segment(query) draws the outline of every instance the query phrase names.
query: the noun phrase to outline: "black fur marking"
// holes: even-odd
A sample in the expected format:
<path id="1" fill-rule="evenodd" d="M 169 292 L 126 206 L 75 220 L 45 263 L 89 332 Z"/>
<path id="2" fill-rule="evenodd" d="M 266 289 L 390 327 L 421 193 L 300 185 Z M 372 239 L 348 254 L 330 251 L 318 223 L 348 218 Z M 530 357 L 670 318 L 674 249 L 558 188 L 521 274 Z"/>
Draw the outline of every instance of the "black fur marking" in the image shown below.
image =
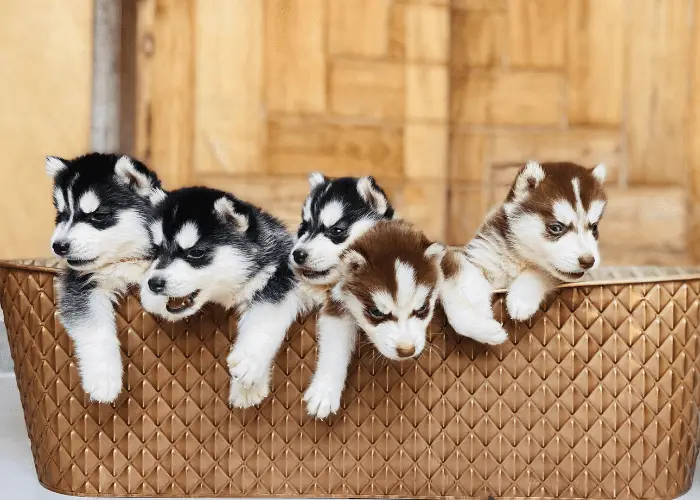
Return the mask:
<path id="1" fill-rule="evenodd" d="M 379 214 L 374 207 L 367 203 L 360 195 L 357 188 L 358 178 L 350 177 L 345 177 L 334 179 L 329 179 L 313 188 L 307 199 L 310 203 L 311 220 L 306 220 L 302 210 L 302 221 L 297 234 L 299 238 L 307 234 L 310 240 L 321 232 L 335 244 L 340 244 L 347 239 L 353 223 L 363 219 L 379 220 L 393 218 L 394 210 L 382 188 L 370 177 L 372 186 L 387 199 L 387 210 L 383 215 Z M 332 227 L 327 228 L 322 225 L 320 219 L 320 214 L 323 208 L 333 201 L 337 201 L 343 205 L 343 215 Z"/>
<path id="2" fill-rule="evenodd" d="M 68 268 L 60 271 L 57 276 L 60 292 L 58 295 L 58 304 L 62 322 L 67 328 L 89 315 L 88 302 L 91 294 L 96 287 L 92 273 L 82 272 Z"/>
<path id="3" fill-rule="evenodd" d="M 291 268 L 285 253 L 285 257 L 263 289 L 256 293 L 251 302 L 258 302 L 271 303 L 275 304 L 281 302 L 284 298 L 292 289 L 296 287 L 298 280 Z"/>

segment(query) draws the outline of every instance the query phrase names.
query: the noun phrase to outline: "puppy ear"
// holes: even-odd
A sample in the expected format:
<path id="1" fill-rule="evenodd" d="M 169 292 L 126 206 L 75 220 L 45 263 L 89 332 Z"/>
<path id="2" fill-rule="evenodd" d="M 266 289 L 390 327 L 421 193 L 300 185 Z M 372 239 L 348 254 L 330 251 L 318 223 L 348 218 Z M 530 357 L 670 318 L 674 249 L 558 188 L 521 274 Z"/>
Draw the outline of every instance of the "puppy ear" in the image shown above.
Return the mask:
<path id="1" fill-rule="evenodd" d="M 310 187 L 312 190 L 318 186 L 324 184 L 328 180 L 322 173 L 318 172 L 314 172 L 309 175 L 308 181 L 309 180 Z"/>
<path id="2" fill-rule="evenodd" d="M 47 175 L 53 179 L 61 172 L 67 169 L 66 161 L 58 157 L 52 156 L 47 156 L 45 168 L 46 168 Z"/>
<path id="3" fill-rule="evenodd" d="M 358 192 L 362 199 L 367 203 L 381 216 L 389 215 L 388 212 L 390 207 L 388 199 L 383 191 L 378 186 L 375 180 L 372 176 L 365 176 L 357 180 L 357 186 Z"/>
<path id="4" fill-rule="evenodd" d="M 358 271 L 367 264 L 365 257 L 359 252 L 355 250 L 347 250 L 342 254 L 341 259 L 343 270 L 343 274 L 347 275 Z"/>
<path id="5" fill-rule="evenodd" d="M 438 264 L 440 264 L 448 249 L 442 244 L 436 242 L 429 245 L 424 252 L 424 257 Z"/>
<path id="6" fill-rule="evenodd" d="M 117 161 L 114 168 L 116 177 L 118 182 L 131 188 L 140 196 L 150 198 L 153 193 L 156 200 L 160 196 L 155 196 L 154 191 L 160 190 L 159 184 L 146 174 L 138 169 L 131 158 L 127 156 L 122 156 Z"/>
<path id="7" fill-rule="evenodd" d="M 218 199 L 214 204 L 214 211 L 223 223 L 231 223 L 237 232 L 244 233 L 249 229 L 249 219 L 247 215 L 237 210 L 233 201 L 225 196 Z"/>
<path id="8" fill-rule="evenodd" d="M 522 197 L 537 186 L 545 177 L 545 172 L 541 165 L 535 161 L 528 161 L 518 174 L 514 182 L 512 189 L 512 194 L 516 197 Z"/>
<path id="9" fill-rule="evenodd" d="M 603 184 L 606 176 L 606 167 L 605 165 L 601 163 L 592 169 L 592 174 L 597 181 L 601 184 Z"/>

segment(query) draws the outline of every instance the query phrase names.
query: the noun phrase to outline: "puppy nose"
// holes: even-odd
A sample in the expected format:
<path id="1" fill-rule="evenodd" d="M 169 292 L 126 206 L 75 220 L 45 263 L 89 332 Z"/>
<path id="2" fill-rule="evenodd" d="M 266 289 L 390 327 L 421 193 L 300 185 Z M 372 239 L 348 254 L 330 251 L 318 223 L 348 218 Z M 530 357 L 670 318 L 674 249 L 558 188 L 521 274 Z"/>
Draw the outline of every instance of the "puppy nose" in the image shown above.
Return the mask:
<path id="1" fill-rule="evenodd" d="M 305 262 L 308 256 L 308 254 L 305 250 L 301 249 L 297 249 L 293 251 L 292 256 L 294 260 L 294 262 L 301 265 Z"/>
<path id="2" fill-rule="evenodd" d="M 580 265 L 583 269 L 588 269 L 592 268 L 595 263 L 595 259 L 594 256 L 590 255 L 586 255 L 578 258 L 578 261 Z"/>
<path id="3" fill-rule="evenodd" d="M 397 351 L 398 356 L 402 358 L 407 358 L 413 356 L 415 353 L 415 346 L 411 345 L 398 345 L 396 349 Z"/>
<path id="4" fill-rule="evenodd" d="M 165 288 L 166 282 L 163 278 L 157 277 L 153 277 L 148 280 L 148 285 L 150 290 L 155 293 L 161 293 Z"/>
<path id="5" fill-rule="evenodd" d="M 52 248 L 55 254 L 62 257 L 66 256 L 68 253 L 70 248 L 70 244 L 65 241 L 56 241 L 52 244 Z"/>

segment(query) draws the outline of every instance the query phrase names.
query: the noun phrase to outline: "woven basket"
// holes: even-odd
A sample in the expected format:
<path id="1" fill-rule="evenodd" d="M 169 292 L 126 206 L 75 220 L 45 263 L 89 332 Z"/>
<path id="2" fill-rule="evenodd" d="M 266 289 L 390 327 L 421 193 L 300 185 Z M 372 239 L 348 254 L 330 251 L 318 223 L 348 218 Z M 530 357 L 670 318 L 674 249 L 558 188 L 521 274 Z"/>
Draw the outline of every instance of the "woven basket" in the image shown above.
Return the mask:
<path id="1" fill-rule="evenodd" d="M 125 387 L 114 406 L 90 403 L 81 388 L 70 341 L 57 318 L 53 283 L 56 270 L 44 262 L 7 262 L 0 265 L 2 301 L 19 390 L 39 481 L 47 488 L 65 494 L 108 496 L 226 496 L 546 498 L 671 499 L 690 489 L 699 444 L 700 364 L 699 308 L 700 274 L 697 270 L 619 270 L 600 281 L 562 288 L 529 324 L 507 324 L 512 340 L 501 346 L 487 347 L 459 337 L 446 327 L 441 312 L 432 324 L 431 349 L 414 362 L 387 362 L 365 346 L 351 369 L 340 412 L 327 422 L 307 417 L 301 396 L 310 379 L 316 357 L 313 317 L 303 318 L 291 330 L 274 368 L 272 396 L 260 407 L 244 411 L 227 407 L 228 377 L 225 359 L 235 335 L 236 318 L 218 307 L 208 308 L 188 321 L 170 325 L 143 312 L 136 297 L 129 296 L 117 307 L 118 327 L 126 368 Z M 495 306 L 499 319 L 504 315 L 500 296 Z"/>

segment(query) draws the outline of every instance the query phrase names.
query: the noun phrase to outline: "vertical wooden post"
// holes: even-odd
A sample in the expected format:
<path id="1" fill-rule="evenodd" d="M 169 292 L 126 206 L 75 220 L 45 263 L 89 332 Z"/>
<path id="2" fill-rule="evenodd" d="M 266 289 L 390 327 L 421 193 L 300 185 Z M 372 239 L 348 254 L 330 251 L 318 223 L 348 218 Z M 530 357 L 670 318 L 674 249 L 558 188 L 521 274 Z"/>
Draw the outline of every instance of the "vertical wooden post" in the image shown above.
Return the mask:
<path id="1" fill-rule="evenodd" d="M 93 64 L 92 104 L 91 117 L 91 147 L 94 151 L 103 152 L 116 152 L 120 145 L 119 129 L 120 119 L 119 113 L 120 105 L 120 69 L 121 23 L 121 0 L 94 0 Z"/>

